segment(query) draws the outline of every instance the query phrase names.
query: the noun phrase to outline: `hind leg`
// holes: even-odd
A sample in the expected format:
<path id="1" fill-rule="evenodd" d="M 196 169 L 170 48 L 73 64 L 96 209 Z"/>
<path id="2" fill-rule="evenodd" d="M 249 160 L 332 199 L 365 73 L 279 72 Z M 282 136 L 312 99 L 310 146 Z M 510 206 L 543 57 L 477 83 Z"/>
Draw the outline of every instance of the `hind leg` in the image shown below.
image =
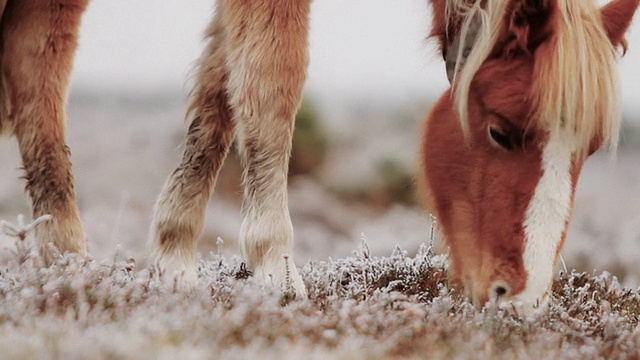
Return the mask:
<path id="1" fill-rule="evenodd" d="M 243 181 L 243 220 L 240 237 L 242 253 L 256 276 L 285 289 L 291 285 L 298 295 L 306 295 L 306 290 L 293 261 L 293 231 L 288 209 L 287 192 L 287 175 L 295 113 L 300 103 L 307 62 L 307 34 L 309 2 L 305 0 L 273 0 L 252 2 L 228 0 L 228 12 L 233 15 L 229 22 L 230 51 L 227 62 L 230 70 L 228 90 L 237 128 L 237 140 L 244 168 Z"/>
<path id="2" fill-rule="evenodd" d="M 224 86 L 227 80 L 227 71 L 224 64 L 224 53 L 225 35 L 219 10 L 208 31 L 209 43 L 199 61 L 197 83 L 192 93 L 190 101 L 189 116 L 191 120 L 182 161 L 168 179 L 155 206 L 149 239 L 153 264 L 165 279 L 172 280 L 178 276 L 187 287 L 193 287 L 197 281 L 195 262 L 195 253 L 197 242 L 202 230 L 206 205 L 210 197 L 219 171 L 233 139 L 233 125 Z"/>
<path id="3" fill-rule="evenodd" d="M 87 0 L 61 0 L 56 2 L 35 0 L 31 1 L 8 1 L 2 21 L 3 51 L 2 55 L 3 89 L 7 102 L 8 120 L 17 138 L 24 166 L 27 191 L 32 201 L 33 218 L 50 213 L 53 219 L 36 227 L 35 234 L 46 262 L 50 263 L 52 259 L 46 245 L 51 242 L 59 251 L 86 254 L 86 245 L 76 203 L 68 148 L 65 142 L 65 108 L 69 78 L 76 45 L 77 33 L 81 15 L 86 6 Z"/>

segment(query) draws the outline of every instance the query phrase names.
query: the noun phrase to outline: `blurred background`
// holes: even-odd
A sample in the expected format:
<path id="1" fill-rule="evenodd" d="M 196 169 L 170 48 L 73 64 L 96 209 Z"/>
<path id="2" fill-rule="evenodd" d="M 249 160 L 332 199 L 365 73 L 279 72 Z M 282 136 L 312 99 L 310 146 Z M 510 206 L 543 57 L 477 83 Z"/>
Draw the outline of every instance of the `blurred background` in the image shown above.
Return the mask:
<path id="1" fill-rule="evenodd" d="M 429 239 L 430 220 L 415 193 L 414 184 L 418 169 L 417 154 L 422 119 L 437 96 L 448 87 L 444 66 L 434 43 L 426 39 L 431 17 L 425 0 L 317 0 L 313 1 L 310 43 L 311 61 L 303 105 L 297 120 L 290 184 L 290 204 L 296 237 L 296 262 L 301 266 L 309 259 L 324 260 L 349 255 L 365 237 L 374 254 L 387 256 L 398 243 L 411 254 Z M 68 109 L 68 142 L 71 148 L 79 204 L 91 252 L 99 259 L 111 257 L 118 246 L 123 256 L 132 256 L 144 264 L 146 239 L 152 206 L 167 176 L 179 162 L 186 130 L 184 111 L 194 64 L 202 47 L 202 33 L 213 12 L 214 0 L 92 0 L 83 20 Z M 640 169 L 640 23 L 638 15 L 628 37 L 630 50 L 620 62 L 624 108 L 623 140 L 616 161 L 604 152 L 591 157 L 583 170 L 576 195 L 574 215 L 563 254 L 567 267 L 587 271 L 611 271 L 632 287 L 640 284 Z M 203 258 L 216 249 L 216 238 L 224 239 L 224 251 L 238 255 L 237 238 L 240 225 L 240 168 L 232 155 L 222 172 L 215 195 L 209 203 L 205 227 L 198 249 Z M 14 221 L 18 213 L 29 214 L 15 138 L 0 140 L 0 219 Z M 0 244 L 0 251 L 11 251 L 13 242 L 5 238 Z"/>

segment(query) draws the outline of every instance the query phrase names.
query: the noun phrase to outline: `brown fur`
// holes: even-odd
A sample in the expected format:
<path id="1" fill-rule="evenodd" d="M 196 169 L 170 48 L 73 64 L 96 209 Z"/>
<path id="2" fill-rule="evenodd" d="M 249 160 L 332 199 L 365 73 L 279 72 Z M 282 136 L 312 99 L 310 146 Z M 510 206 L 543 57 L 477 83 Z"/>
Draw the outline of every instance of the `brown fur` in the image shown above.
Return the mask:
<path id="1" fill-rule="evenodd" d="M 50 213 L 54 219 L 38 226 L 35 233 L 46 261 L 51 260 L 46 243 L 54 244 L 60 252 L 73 252 L 84 255 L 87 251 L 83 232 L 80 222 L 73 187 L 69 150 L 65 143 L 65 107 L 69 78 L 76 46 L 78 29 L 81 16 L 87 4 L 87 0 L 32 0 L 28 1 L 11 0 L 0 3 L 0 9 L 3 9 L 1 25 L 2 45 L 2 72 L 0 124 L 0 131 L 13 133 L 17 138 L 25 172 L 26 189 L 32 201 L 33 218 Z"/>
<path id="2" fill-rule="evenodd" d="M 170 276 L 182 275 L 190 286 L 195 282 L 195 246 L 202 229 L 205 205 L 210 195 L 218 173 L 235 133 L 235 137 L 244 167 L 243 227 L 241 231 L 241 245 L 244 256 L 252 270 L 279 283 L 285 282 L 286 265 L 283 256 L 293 252 L 293 236 L 287 208 L 286 177 L 290 152 L 294 117 L 300 102 L 307 62 L 307 43 L 309 0 L 221 0 L 207 36 L 208 46 L 200 59 L 196 86 L 191 97 L 189 115 L 191 126 L 182 163 L 169 178 L 156 205 L 150 236 L 154 262 L 160 271 Z M 295 268 L 291 266 L 290 273 L 296 291 L 303 295 L 305 290 Z"/>
<path id="3" fill-rule="evenodd" d="M 178 253 L 193 260 L 196 243 L 202 229 L 204 218 L 204 209 L 213 189 L 217 175 L 228 152 L 232 141 L 234 126 L 225 85 L 228 78 L 228 70 L 225 65 L 226 35 L 221 23 L 221 12 L 219 12 L 207 32 L 209 42 L 199 62 L 196 86 L 192 92 L 189 110 L 190 124 L 182 162 L 169 178 L 156 205 L 154 220 L 152 227 L 155 253 L 154 257 Z M 162 212 L 168 213 L 162 216 Z"/>
<path id="4" fill-rule="evenodd" d="M 543 91 L 543 81 L 549 81 L 548 74 L 539 71 L 540 63 L 546 63 L 554 50 L 547 44 L 554 43 L 559 14 L 556 2 L 549 0 L 537 2 L 523 0 L 507 2 L 500 32 L 494 46 L 473 76 L 468 92 L 465 96 L 469 134 L 466 140 L 459 122 L 459 115 L 451 89 L 442 96 L 427 116 L 421 152 L 427 205 L 437 216 L 450 250 L 452 280 L 463 285 L 476 304 L 482 305 L 492 296 L 489 286 L 497 281 L 505 282 L 510 297 L 524 290 L 528 274 L 523 266 L 524 236 L 523 219 L 542 173 L 541 166 L 542 150 L 553 128 L 547 122 L 539 120 L 537 108 L 541 103 L 535 96 L 537 90 Z M 621 43 L 638 1 L 616 0 L 603 9 L 604 26 L 614 47 Z M 444 0 L 432 0 L 435 17 L 431 34 L 439 38 L 444 52 L 451 37 L 459 36 L 460 27 L 446 28 L 447 24 L 460 24 L 460 19 L 439 18 L 447 13 Z M 574 155 L 571 171 L 572 187 L 571 203 L 581 167 L 587 155 L 578 151 Z M 488 128 L 497 129 L 508 137 L 513 145 L 512 150 L 506 150 L 493 142 L 489 135 Z M 594 131 L 584 144 L 591 152 L 600 147 L 604 138 L 603 131 Z M 566 236 L 566 227 L 556 254 L 556 259 Z M 605 123 L 617 119 L 599 119 Z M 607 76 L 600 72 L 595 76 Z"/>
<path id="5" fill-rule="evenodd" d="M 630 26 L 632 18 L 629 14 L 633 14 L 640 5 L 640 0 L 618 0 L 609 3 L 602 8 L 602 17 L 604 26 L 608 36 L 614 44 L 618 45 L 623 47 L 623 53 L 626 52 L 627 43 L 624 37 L 625 32 Z"/>

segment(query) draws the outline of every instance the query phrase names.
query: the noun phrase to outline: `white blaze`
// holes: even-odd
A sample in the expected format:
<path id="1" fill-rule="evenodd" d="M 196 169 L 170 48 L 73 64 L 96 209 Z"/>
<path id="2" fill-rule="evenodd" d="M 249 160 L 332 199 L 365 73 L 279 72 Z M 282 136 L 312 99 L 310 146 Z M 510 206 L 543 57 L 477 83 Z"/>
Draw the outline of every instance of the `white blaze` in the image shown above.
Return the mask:
<path id="1" fill-rule="evenodd" d="M 525 290 L 514 298 L 533 305 L 538 299 L 542 304 L 546 299 L 545 294 L 551 284 L 554 268 L 554 259 L 569 217 L 571 210 L 572 180 L 571 176 L 572 156 L 572 147 L 561 130 L 551 132 L 549 140 L 542 153 L 542 176 L 535 190 L 534 194 L 525 214 L 524 224 L 525 242 L 523 259 L 527 277 Z"/>

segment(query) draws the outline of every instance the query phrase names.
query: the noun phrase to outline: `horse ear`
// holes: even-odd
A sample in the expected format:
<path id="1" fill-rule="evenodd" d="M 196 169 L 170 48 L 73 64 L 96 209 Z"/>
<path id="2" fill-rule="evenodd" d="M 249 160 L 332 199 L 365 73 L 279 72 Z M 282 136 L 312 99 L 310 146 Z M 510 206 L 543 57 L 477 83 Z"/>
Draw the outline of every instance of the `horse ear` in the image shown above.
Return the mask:
<path id="1" fill-rule="evenodd" d="M 557 11 L 557 4 L 556 0 L 516 0 L 507 6 L 507 36 L 504 40 L 502 52 L 507 55 L 513 55 L 518 52 L 533 53 L 535 49 L 552 35 L 553 31 L 553 19 Z"/>
<path id="2" fill-rule="evenodd" d="M 458 59 L 458 54 L 460 47 L 460 39 L 459 35 L 462 24 L 462 18 L 453 11 L 447 12 L 447 0 L 430 0 L 433 14 L 432 28 L 430 33 L 430 37 L 437 38 L 442 56 L 446 64 L 446 71 L 449 82 L 452 83 L 456 66 Z M 460 68 L 464 63 L 467 56 L 471 49 L 471 44 L 475 41 L 475 37 L 480 23 L 474 22 L 471 25 L 470 32 L 465 39 L 465 42 L 462 46 L 462 54 Z"/>
<path id="3" fill-rule="evenodd" d="M 429 36 L 438 39 L 439 47 L 443 57 L 446 58 L 447 54 L 447 49 L 452 40 L 448 39 L 448 37 L 452 36 L 457 32 L 454 26 L 457 22 L 452 19 L 447 19 L 446 16 L 447 11 L 446 8 L 446 0 L 430 0 L 433 15 L 432 28 Z"/>
<path id="4" fill-rule="evenodd" d="M 640 4 L 640 0 L 613 0 L 613 1 L 604 6 L 601 10 L 603 24 L 610 40 L 615 48 L 621 45 L 626 49 L 626 42 L 624 36 L 625 33 L 629 27 L 634 14 Z"/>

